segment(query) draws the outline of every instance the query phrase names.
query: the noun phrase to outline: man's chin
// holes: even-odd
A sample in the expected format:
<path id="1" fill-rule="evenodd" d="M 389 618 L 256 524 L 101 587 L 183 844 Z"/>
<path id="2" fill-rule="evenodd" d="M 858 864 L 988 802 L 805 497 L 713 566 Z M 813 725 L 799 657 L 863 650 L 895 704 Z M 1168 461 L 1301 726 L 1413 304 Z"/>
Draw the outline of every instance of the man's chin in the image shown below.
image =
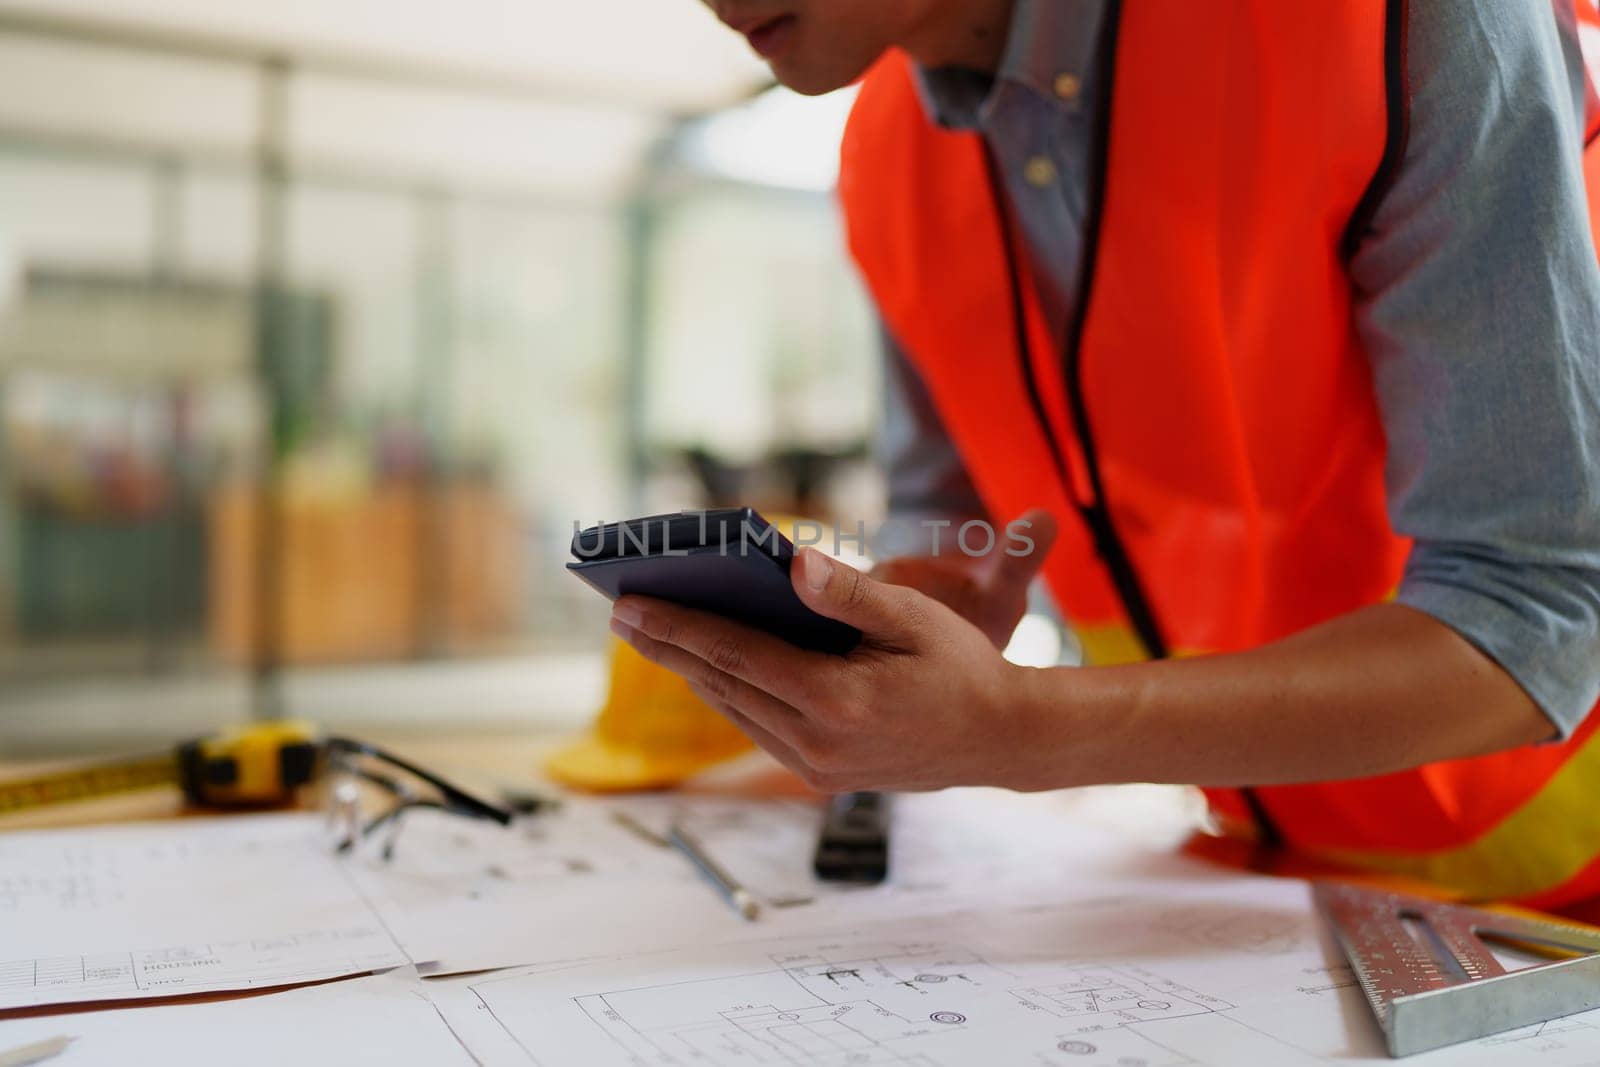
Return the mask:
<path id="1" fill-rule="evenodd" d="M 820 96 L 847 87 L 860 79 L 871 63 L 863 63 L 856 67 L 842 67 L 835 62 L 822 67 L 778 60 L 769 64 L 776 79 L 788 89 L 805 96 Z"/>

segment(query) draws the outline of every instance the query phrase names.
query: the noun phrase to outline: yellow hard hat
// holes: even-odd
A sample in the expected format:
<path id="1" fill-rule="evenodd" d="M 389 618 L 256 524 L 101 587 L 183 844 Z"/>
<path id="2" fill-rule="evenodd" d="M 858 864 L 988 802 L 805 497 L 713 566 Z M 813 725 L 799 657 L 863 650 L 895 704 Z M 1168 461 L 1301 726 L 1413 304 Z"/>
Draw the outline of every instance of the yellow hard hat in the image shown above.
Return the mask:
<path id="1" fill-rule="evenodd" d="M 712 766 L 748 752 L 753 746 L 729 721 L 696 697 L 682 678 L 649 661 L 620 639 L 612 639 L 610 647 L 610 681 L 607 699 L 590 731 L 552 754 L 545 763 L 548 775 L 565 785 L 591 791 L 619 791 L 656 789 L 675 785 Z"/>

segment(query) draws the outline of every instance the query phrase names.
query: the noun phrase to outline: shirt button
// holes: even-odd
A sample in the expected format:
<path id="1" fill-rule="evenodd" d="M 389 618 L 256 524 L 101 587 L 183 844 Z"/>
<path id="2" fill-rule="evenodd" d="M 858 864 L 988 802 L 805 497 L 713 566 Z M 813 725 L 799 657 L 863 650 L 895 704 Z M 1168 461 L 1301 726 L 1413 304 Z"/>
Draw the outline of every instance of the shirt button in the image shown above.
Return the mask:
<path id="1" fill-rule="evenodd" d="M 1080 94 L 1082 86 L 1080 78 L 1070 73 L 1060 73 L 1055 78 L 1053 84 L 1054 92 L 1059 98 L 1069 101 L 1075 101 Z"/>
<path id="2" fill-rule="evenodd" d="M 1044 188 L 1055 182 L 1057 175 L 1057 168 L 1049 158 L 1043 155 L 1036 155 L 1027 160 L 1023 169 L 1023 178 L 1031 185 L 1038 188 Z"/>

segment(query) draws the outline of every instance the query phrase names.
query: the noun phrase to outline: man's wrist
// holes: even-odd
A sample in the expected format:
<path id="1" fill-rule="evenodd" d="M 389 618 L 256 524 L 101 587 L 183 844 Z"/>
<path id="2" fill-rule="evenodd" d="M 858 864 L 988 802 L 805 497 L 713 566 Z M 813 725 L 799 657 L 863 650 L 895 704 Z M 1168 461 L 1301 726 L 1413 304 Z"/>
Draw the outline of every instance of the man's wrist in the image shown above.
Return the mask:
<path id="1" fill-rule="evenodd" d="M 1108 668 L 1048 668 L 1010 667 L 1001 723 L 1016 758 L 1002 769 L 1003 780 L 994 784 L 1021 791 L 1037 791 L 1126 780 L 1118 767 L 1126 755 L 1126 741 L 1123 736 L 1134 698 L 1124 671 Z"/>

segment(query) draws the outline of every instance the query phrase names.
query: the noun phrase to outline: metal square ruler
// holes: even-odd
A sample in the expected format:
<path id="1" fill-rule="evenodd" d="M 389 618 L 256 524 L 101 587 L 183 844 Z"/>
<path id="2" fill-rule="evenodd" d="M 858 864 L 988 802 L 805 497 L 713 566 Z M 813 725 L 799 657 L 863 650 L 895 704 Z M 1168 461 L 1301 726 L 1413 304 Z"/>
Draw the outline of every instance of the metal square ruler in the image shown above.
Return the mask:
<path id="1" fill-rule="evenodd" d="M 1555 921 L 1522 917 L 1334 882 L 1318 882 L 1313 892 L 1374 1011 L 1391 1056 L 1399 1057 L 1546 1021 L 1600 1006 L 1600 931 Z M 1495 943 L 1568 957 L 1508 971 L 1490 950 Z"/>

